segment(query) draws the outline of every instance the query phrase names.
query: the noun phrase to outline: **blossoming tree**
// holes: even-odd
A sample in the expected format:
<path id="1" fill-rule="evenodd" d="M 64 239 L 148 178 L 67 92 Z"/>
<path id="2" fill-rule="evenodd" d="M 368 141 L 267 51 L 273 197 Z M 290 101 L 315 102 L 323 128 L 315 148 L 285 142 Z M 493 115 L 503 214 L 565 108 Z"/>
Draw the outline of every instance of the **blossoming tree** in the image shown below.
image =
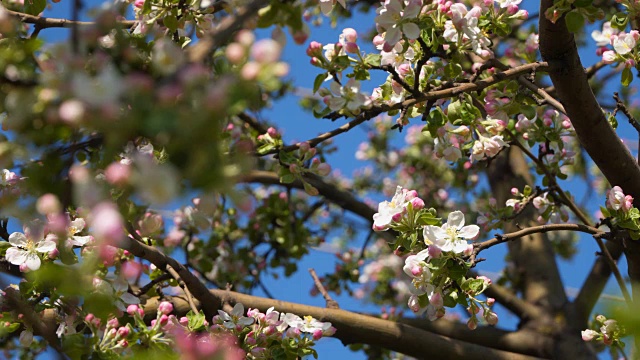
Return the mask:
<path id="1" fill-rule="evenodd" d="M 371 358 L 391 359 L 403 354 L 417 358 L 458 359 L 594 359 L 605 349 L 615 357 L 638 357 L 640 318 L 631 311 L 640 304 L 640 199 L 640 167 L 629 149 L 640 131 L 631 85 L 640 54 L 640 6 L 634 1 L 540 0 L 537 15 L 529 15 L 519 0 L 448 1 L 442 0 L 121 0 L 102 5 L 73 0 L 69 18 L 44 17 L 60 0 L 0 0 L 0 115 L 3 133 L 0 143 L 0 267 L 2 274 L 0 337 L 5 355 L 31 358 L 48 349 L 66 358 L 294 359 L 319 355 L 314 347 L 322 337 L 335 337 Z M 328 246 L 338 253 L 335 272 L 318 275 L 310 268 L 309 286 L 327 301 L 324 308 L 277 300 L 264 284 L 265 278 L 279 276 L 284 283 L 313 248 Z M 281 119 L 265 119 L 263 109 L 278 105 L 281 97 L 302 94 L 300 107 L 336 128 L 299 142 L 284 141 Z M 356 128 L 368 128 L 368 138 L 354 155 L 367 165 L 346 179 L 327 164 L 335 150 L 331 141 Z M 590 263 L 575 267 L 586 279 L 575 296 L 568 295 L 557 260 L 570 257 L 587 241 L 599 246 Z M 307 46 L 308 70 L 318 74 L 310 84 L 296 84 L 280 54 L 290 41 Z M 346 27 L 332 43 L 313 41 L 321 22 L 349 24 L 361 11 L 376 11 L 369 30 Z M 341 307 L 332 292 L 393 309 L 374 314 Z M 623 298 L 620 308 L 595 308 L 608 280 L 613 277 Z M 583 67 L 577 46 L 595 46 L 601 60 Z M 482 261 L 506 265 L 500 276 L 488 276 L 477 269 Z M 52 44 L 42 40 L 50 28 L 66 28 L 66 40 Z M 500 328 L 500 310 L 517 318 L 517 326 Z M 507 261 L 484 254 L 494 246 L 508 249 Z M 582 182 L 590 189 L 585 198 L 574 184 Z M 390 200 L 371 205 L 380 192 Z"/>

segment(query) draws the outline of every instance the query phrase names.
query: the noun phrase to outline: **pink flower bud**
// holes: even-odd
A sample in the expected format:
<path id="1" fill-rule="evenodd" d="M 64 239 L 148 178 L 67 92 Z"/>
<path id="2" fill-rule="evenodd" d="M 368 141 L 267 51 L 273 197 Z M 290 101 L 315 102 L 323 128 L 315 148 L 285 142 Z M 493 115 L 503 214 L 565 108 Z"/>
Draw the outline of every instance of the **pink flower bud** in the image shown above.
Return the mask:
<path id="1" fill-rule="evenodd" d="M 432 295 L 429 299 L 430 304 L 438 308 L 443 306 L 443 298 L 441 293 L 436 291 Z"/>
<path id="2" fill-rule="evenodd" d="M 358 36 L 356 30 L 352 28 L 345 28 L 342 33 L 343 36 L 344 34 L 344 39 L 348 42 L 356 42 Z"/>
<path id="3" fill-rule="evenodd" d="M 172 303 L 167 301 L 162 301 L 158 306 L 158 311 L 162 313 L 163 314 L 168 315 L 172 312 L 174 308 Z"/>
<path id="4" fill-rule="evenodd" d="M 129 335 L 130 331 L 128 327 L 124 326 L 118 329 L 117 333 L 121 338 L 125 338 Z"/>
<path id="5" fill-rule="evenodd" d="M 132 317 L 138 310 L 138 306 L 134 304 L 130 305 L 129 305 L 126 310 L 127 314 L 131 315 Z"/>
<path id="6" fill-rule="evenodd" d="M 313 339 L 317 341 L 318 340 L 321 338 L 322 338 L 323 334 L 322 330 L 318 329 L 313 332 Z"/>
<path id="7" fill-rule="evenodd" d="M 119 327 L 119 320 L 117 318 L 113 318 L 107 321 L 107 328 L 115 328 Z"/>
<path id="8" fill-rule="evenodd" d="M 261 64 L 265 64 L 274 63 L 278 61 L 280 57 L 281 51 L 281 45 L 276 41 L 272 39 L 261 39 L 254 44 L 251 49 L 251 55 L 253 59 L 257 62 Z"/>
<path id="9" fill-rule="evenodd" d="M 412 206 L 414 210 L 420 210 L 424 208 L 425 206 L 425 205 L 424 201 L 420 198 L 417 197 L 411 200 L 411 202 Z"/>
<path id="10" fill-rule="evenodd" d="M 422 274 L 423 272 L 423 268 L 420 266 L 413 266 L 411 269 L 411 271 L 412 275 L 416 277 Z"/>
<path id="11" fill-rule="evenodd" d="M 87 322 L 90 323 L 94 320 L 95 316 L 92 314 L 90 313 L 86 315 L 84 319 L 86 323 Z"/>
<path id="12" fill-rule="evenodd" d="M 310 149 L 310 145 L 307 141 L 300 143 L 299 148 L 300 152 L 305 153 L 309 151 Z"/>
<path id="13" fill-rule="evenodd" d="M 318 175 L 322 176 L 326 176 L 330 174 L 331 170 L 331 166 L 329 164 L 325 163 L 322 163 L 318 165 L 317 170 Z"/>
<path id="14" fill-rule="evenodd" d="M 510 15 L 515 15 L 518 11 L 519 9 L 517 5 L 515 4 L 509 4 L 507 8 L 507 13 Z"/>
<path id="15" fill-rule="evenodd" d="M 477 319 L 475 317 L 471 317 L 467 322 L 467 327 L 471 330 L 475 330 L 477 327 Z"/>
<path id="16" fill-rule="evenodd" d="M 245 47 L 237 43 L 230 43 L 225 50 L 225 54 L 230 63 L 237 65 L 241 63 L 244 59 L 246 55 Z"/>
<path id="17" fill-rule="evenodd" d="M 50 193 L 41 196 L 36 203 L 36 208 L 39 213 L 45 215 L 49 214 L 58 213 L 62 211 L 62 206 L 56 195 Z"/>
<path id="18" fill-rule="evenodd" d="M 353 42 L 347 42 L 344 47 L 346 52 L 349 53 L 356 54 L 360 52 L 360 50 L 357 44 Z"/>
<path id="19" fill-rule="evenodd" d="M 405 200 L 409 201 L 413 199 L 418 197 L 418 194 L 416 190 L 407 190 L 405 196 Z"/>
<path id="20" fill-rule="evenodd" d="M 392 216 L 392 221 L 395 222 L 400 222 L 401 218 L 402 220 L 403 215 L 402 211 L 401 213 L 397 213 Z"/>
<path id="21" fill-rule="evenodd" d="M 436 246 L 434 245 L 430 245 L 428 248 L 428 254 L 430 258 L 438 258 L 441 256 L 442 252 L 442 250 Z"/>
<path id="22" fill-rule="evenodd" d="M 498 315 L 494 312 L 487 312 L 485 316 L 485 320 L 486 320 L 488 324 L 493 326 L 497 324 L 498 322 Z"/>

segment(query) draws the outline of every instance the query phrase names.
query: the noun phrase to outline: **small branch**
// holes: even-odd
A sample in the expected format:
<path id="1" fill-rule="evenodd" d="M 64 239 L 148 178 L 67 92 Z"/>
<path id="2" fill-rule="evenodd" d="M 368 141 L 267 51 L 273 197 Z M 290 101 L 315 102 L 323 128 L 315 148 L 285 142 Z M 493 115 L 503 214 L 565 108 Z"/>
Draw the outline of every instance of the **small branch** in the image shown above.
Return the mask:
<path id="1" fill-rule="evenodd" d="M 186 286 L 184 282 L 176 271 L 170 265 L 166 265 L 166 270 L 178 283 L 178 284 L 184 292 L 186 296 L 192 311 L 195 313 L 198 313 L 198 310 L 194 302 L 193 297 L 187 286 Z"/>
<path id="2" fill-rule="evenodd" d="M 320 280 L 317 275 L 314 269 L 313 268 L 309 268 L 308 270 L 313 279 L 315 285 L 324 298 L 326 302 L 326 307 L 332 309 L 338 309 L 340 308 L 338 303 L 334 300 L 333 300 Z"/>
<path id="3" fill-rule="evenodd" d="M 140 288 L 136 291 L 134 295 L 138 297 L 145 294 L 151 290 L 155 286 L 162 282 L 169 280 L 174 277 L 170 274 L 166 273 L 162 274 L 144 286 Z"/>
<path id="4" fill-rule="evenodd" d="M 246 22 L 255 16 L 259 10 L 271 3 L 269 0 L 254 0 L 254 1 L 238 10 L 235 15 L 228 16 L 216 27 L 214 31 L 208 34 L 192 47 L 188 51 L 188 56 L 191 62 L 195 63 L 199 63 L 206 59 L 216 48 L 230 40 L 235 32 L 242 28 Z"/>
<path id="5" fill-rule="evenodd" d="M 42 321 L 38 315 L 23 297 L 18 290 L 9 287 L 4 290 L 6 299 L 10 308 L 14 309 L 17 313 L 23 314 L 23 320 L 27 327 L 32 328 L 35 333 L 38 334 L 44 338 L 52 348 L 56 350 L 61 358 L 65 359 L 69 358 L 64 353 L 61 345 L 58 339 L 54 328 L 49 326 Z"/>
<path id="6" fill-rule="evenodd" d="M 221 305 L 220 301 L 214 297 L 199 279 L 176 260 L 164 254 L 154 247 L 145 244 L 133 239 L 127 238 L 117 246 L 130 252 L 135 256 L 149 261 L 162 270 L 168 272 L 168 267 L 170 267 L 177 273 L 179 278 L 183 281 L 185 288 L 189 290 L 193 297 L 199 300 L 202 305 L 205 314 L 208 318 L 214 316 Z"/>
<path id="7" fill-rule="evenodd" d="M 6 10 L 9 14 L 18 18 L 22 23 L 34 24 L 36 28 L 44 29 L 49 28 L 71 28 L 74 26 L 82 27 L 95 25 L 95 22 L 75 21 L 66 19 L 41 17 L 19 12 L 8 10 Z M 137 20 L 121 20 L 116 22 L 124 27 L 128 28 L 137 24 Z"/>
<path id="8" fill-rule="evenodd" d="M 618 111 L 622 111 L 627 117 L 629 122 L 639 134 L 639 149 L 640 147 L 640 124 L 633 116 L 629 110 L 619 97 L 618 92 L 614 92 L 614 96 L 613 97 L 616 102 L 616 106 L 613 112 L 613 116 L 617 116 L 616 115 Z M 640 165 L 640 152 L 638 158 L 638 162 Z"/>
<path id="9" fill-rule="evenodd" d="M 418 92 L 412 87 L 402 79 L 395 69 L 395 67 L 391 65 L 383 65 L 381 66 L 369 65 L 370 69 L 381 70 L 390 73 L 394 81 L 401 85 L 406 91 L 415 96 L 419 96 L 419 92 Z"/>
<path id="10" fill-rule="evenodd" d="M 607 234 L 603 231 L 591 226 L 580 224 L 549 224 L 547 225 L 543 225 L 526 228 L 522 230 L 502 235 L 496 234 L 494 238 L 483 242 L 474 244 L 474 250 L 472 258 L 482 251 L 498 244 L 513 240 L 537 233 L 544 233 L 554 231 L 577 231 L 599 236 L 601 237 Z"/>
<path id="11" fill-rule="evenodd" d="M 604 244 L 601 239 L 602 235 L 595 235 L 593 236 L 601 250 L 605 259 L 609 265 L 619 286 L 628 305 L 629 309 L 633 309 L 633 303 L 632 298 L 626 286 L 624 279 L 621 274 L 619 269 L 616 264 L 616 263 L 608 249 Z"/>
<path id="12" fill-rule="evenodd" d="M 312 147 L 314 147 L 321 143 L 338 135 L 346 132 L 352 129 L 370 119 L 366 116 L 362 116 L 360 115 L 351 121 L 335 129 L 322 134 L 314 138 L 305 141 Z M 298 142 L 298 143 L 284 147 L 279 149 L 275 149 L 271 151 L 260 154 L 262 156 L 279 153 L 277 152 L 282 151 L 288 152 L 297 150 L 303 142 Z"/>
<path id="13" fill-rule="evenodd" d="M 255 130 L 260 134 L 264 134 L 268 132 L 268 127 L 263 124 L 255 118 L 244 112 L 240 112 L 237 116 L 239 119 L 249 126 Z"/>

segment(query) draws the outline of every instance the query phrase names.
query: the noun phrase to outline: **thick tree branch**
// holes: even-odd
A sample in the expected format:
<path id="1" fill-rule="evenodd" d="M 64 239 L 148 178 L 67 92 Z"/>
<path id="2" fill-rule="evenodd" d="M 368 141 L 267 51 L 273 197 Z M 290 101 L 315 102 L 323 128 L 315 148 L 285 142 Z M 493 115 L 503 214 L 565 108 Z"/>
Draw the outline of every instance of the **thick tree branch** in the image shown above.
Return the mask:
<path id="1" fill-rule="evenodd" d="M 154 247 L 146 245 L 133 239 L 127 238 L 118 247 L 127 250 L 137 257 L 142 258 L 149 261 L 167 273 L 171 267 L 178 274 L 179 278 L 183 280 L 186 287 L 196 299 L 200 301 L 205 315 L 209 318 L 216 314 L 218 309 L 220 309 L 221 303 L 215 298 L 198 278 L 190 272 L 181 264 L 174 259 L 164 254 Z"/>
<path id="2" fill-rule="evenodd" d="M 605 286 L 612 273 L 608 260 L 600 255 L 595 261 L 580 290 L 573 303 L 577 316 L 586 328 L 587 321 Z M 607 242 L 605 245 L 614 260 L 618 260 L 622 253 L 622 245 L 612 242 Z"/>
<path id="3" fill-rule="evenodd" d="M 339 339 L 345 344 L 358 343 L 369 344 L 378 346 L 419 358 L 458 359 L 477 359 L 481 360 L 490 359 L 534 359 L 534 357 L 489 348 L 438 335 L 407 325 L 338 309 L 322 308 L 263 298 L 222 290 L 211 290 L 212 294 L 220 301 L 227 301 L 232 304 L 241 303 L 246 307 L 256 308 L 263 312 L 273 305 L 277 311 L 294 313 L 300 315 L 310 315 L 322 321 L 329 321 L 338 329 L 334 337 Z"/>
<path id="4" fill-rule="evenodd" d="M 584 73 L 574 37 L 567 29 L 564 18 L 559 19 L 554 25 L 544 17 L 540 17 L 539 27 L 540 31 L 540 49 L 543 58 L 550 63 L 549 74 L 556 89 L 558 97 L 564 105 L 575 129 L 580 142 L 611 185 L 621 186 L 625 193 L 634 197 L 636 206 L 640 206 L 640 167 L 608 122 L 596 99 Z M 628 273 L 632 281 L 633 296 L 636 302 L 640 302 L 640 243 L 625 240 L 624 244 L 628 265 Z M 553 0 L 541 0 L 540 13 L 544 13 L 553 4 Z M 640 344 L 640 336 L 636 340 L 636 345 Z"/>

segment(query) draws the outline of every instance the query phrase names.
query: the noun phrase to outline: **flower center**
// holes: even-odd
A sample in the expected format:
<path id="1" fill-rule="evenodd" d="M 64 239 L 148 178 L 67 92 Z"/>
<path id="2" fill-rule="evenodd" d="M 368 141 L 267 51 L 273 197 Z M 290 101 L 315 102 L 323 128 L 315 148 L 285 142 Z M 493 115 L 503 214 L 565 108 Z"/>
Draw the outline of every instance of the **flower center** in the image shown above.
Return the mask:
<path id="1" fill-rule="evenodd" d="M 446 231 L 446 232 L 449 236 L 449 240 L 452 241 L 456 241 L 458 236 L 458 232 L 456 228 L 454 227 L 448 227 Z"/>

